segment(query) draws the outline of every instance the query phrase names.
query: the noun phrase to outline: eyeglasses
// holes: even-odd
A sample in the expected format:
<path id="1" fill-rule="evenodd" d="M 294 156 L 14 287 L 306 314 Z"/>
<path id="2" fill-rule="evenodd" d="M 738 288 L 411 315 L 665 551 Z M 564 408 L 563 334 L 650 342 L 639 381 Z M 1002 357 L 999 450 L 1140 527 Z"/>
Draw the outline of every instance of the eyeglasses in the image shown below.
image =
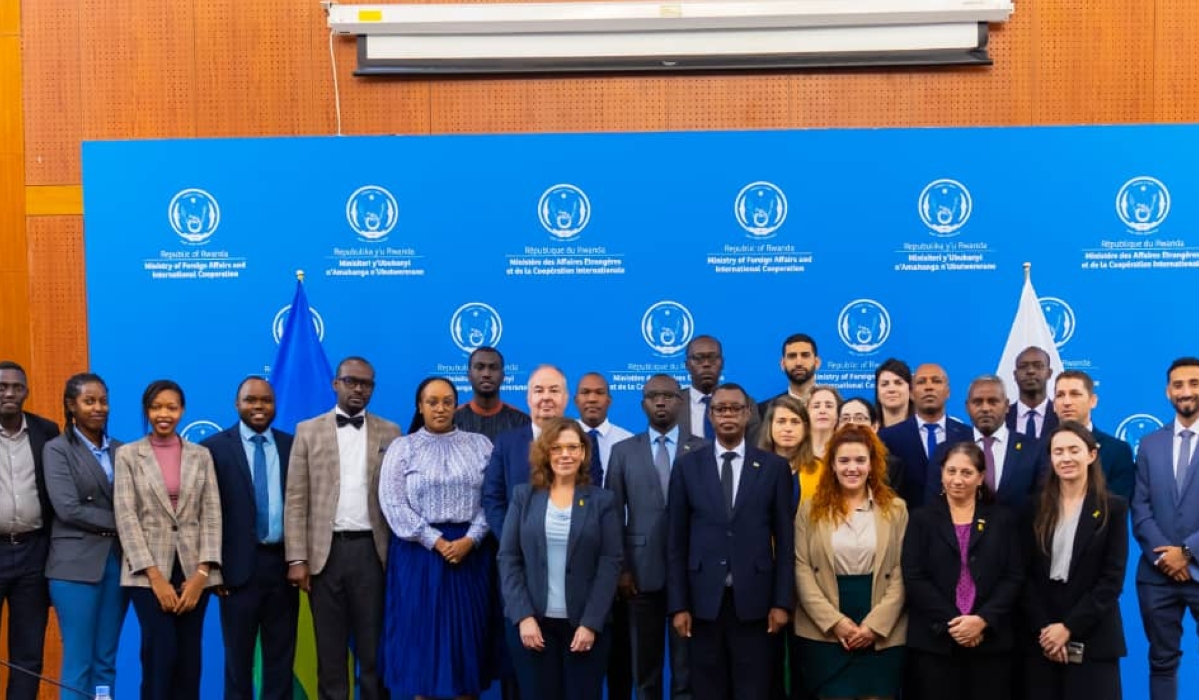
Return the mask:
<path id="1" fill-rule="evenodd" d="M 371 379 L 366 379 L 348 376 L 338 377 L 337 381 L 341 383 L 346 387 L 350 389 L 373 389 L 375 386 L 375 381 Z"/>
<path id="2" fill-rule="evenodd" d="M 644 398 L 654 402 L 661 401 L 676 400 L 680 398 L 678 394 L 674 392 L 660 391 L 652 391 L 643 393 Z"/>
<path id="3" fill-rule="evenodd" d="M 856 413 L 852 414 L 845 414 L 841 416 L 841 422 L 846 423 L 869 425 L 871 422 L 869 415 L 862 413 Z"/>
<path id="4" fill-rule="evenodd" d="M 704 353 L 694 353 L 687 356 L 689 360 L 696 363 L 713 363 L 721 359 L 721 353 L 717 352 L 706 352 Z"/>
<path id="5" fill-rule="evenodd" d="M 580 443 L 570 443 L 566 444 L 555 444 L 550 446 L 549 451 L 551 455 L 574 454 L 579 454 L 583 452 L 584 446 Z"/>
<path id="6" fill-rule="evenodd" d="M 744 412 L 748 407 L 744 404 L 713 404 L 710 408 L 712 414 L 717 416 L 728 415 L 736 415 Z"/>

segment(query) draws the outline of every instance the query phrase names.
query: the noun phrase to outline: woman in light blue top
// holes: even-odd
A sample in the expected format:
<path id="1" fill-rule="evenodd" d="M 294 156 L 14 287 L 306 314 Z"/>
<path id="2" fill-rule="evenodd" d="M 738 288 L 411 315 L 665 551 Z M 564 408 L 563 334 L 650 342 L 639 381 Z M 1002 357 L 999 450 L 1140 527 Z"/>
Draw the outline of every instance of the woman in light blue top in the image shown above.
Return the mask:
<path id="1" fill-rule="evenodd" d="M 120 442 L 110 439 L 106 432 L 109 411 L 107 386 L 96 374 L 83 373 L 70 377 L 64 391 L 65 431 L 44 446 L 43 459 L 47 489 L 54 511 L 51 542 L 46 567 L 50 595 L 56 612 L 63 641 L 62 684 L 90 695 L 97 686 L 115 686 L 116 660 L 120 634 L 129 599 L 120 584 L 121 549 L 117 536 L 113 505 L 113 457 Z M 75 699 L 76 692 L 63 688 L 59 697 Z"/>
<path id="2" fill-rule="evenodd" d="M 499 566 L 506 617 L 519 628 L 520 647 L 511 650 L 521 684 L 533 684 L 532 695 L 543 700 L 600 700 L 611 640 L 605 632 L 620 572 L 622 515 L 617 512 L 613 493 L 589 484 L 590 440 L 576 421 L 560 418 L 546 425 L 530 450 L 530 483 L 516 486 L 505 521 L 499 555 Z"/>
<path id="3" fill-rule="evenodd" d="M 492 563 L 480 546 L 488 530 L 481 504 L 482 477 L 493 446 L 485 436 L 454 429 L 453 416 L 458 403 L 456 389 L 448 379 L 433 376 L 420 383 L 416 395 L 417 414 L 409 435 L 395 439 L 385 455 L 379 481 L 380 506 L 393 531 L 388 558 L 384 629 L 379 652 L 384 683 L 395 697 L 466 698 L 478 696 L 493 679 L 491 619 Z M 426 642 L 413 643 L 412 634 L 435 629 Z"/>

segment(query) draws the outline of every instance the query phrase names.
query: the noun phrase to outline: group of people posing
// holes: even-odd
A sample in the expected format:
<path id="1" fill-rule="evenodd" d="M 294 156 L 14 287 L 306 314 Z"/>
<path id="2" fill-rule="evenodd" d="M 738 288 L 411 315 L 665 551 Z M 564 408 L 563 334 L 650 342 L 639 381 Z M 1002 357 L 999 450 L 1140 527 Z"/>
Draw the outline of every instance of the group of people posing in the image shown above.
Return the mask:
<path id="1" fill-rule="evenodd" d="M 451 379 L 431 376 L 418 385 L 408 431 L 368 411 L 375 373 L 364 357 L 345 358 L 334 373 L 335 407 L 287 433 L 274 429 L 274 394 L 268 380 L 250 376 L 236 388 L 237 424 L 197 445 L 177 434 L 185 406 L 184 389 L 168 379 L 150 383 L 141 400 L 149 435 L 124 446 L 107 434 L 108 390 L 97 374 L 74 375 L 63 390 L 64 427 L 25 411 L 26 373 L 16 363 L 0 362 L 0 536 L 0 594 L 9 605 L 11 660 L 39 674 L 48 604 L 57 608 L 63 639 L 63 684 L 82 690 L 113 683 L 121 622 L 131 601 L 141 628 L 142 698 L 198 699 L 203 615 L 211 593 L 218 598 L 225 653 L 225 699 L 253 699 L 255 646 L 261 639 L 261 698 L 292 698 L 299 590 L 310 596 L 320 698 L 348 700 L 352 683 L 361 698 L 472 698 L 499 680 L 506 700 L 600 700 L 606 681 L 609 698 L 729 700 L 1122 698 L 1119 660 L 1126 652 L 1119 604 L 1128 556 L 1128 512 L 1138 544 L 1137 593 L 1149 646 L 1151 700 L 1175 699 L 1184 610 L 1199 611 L 1199 492 L 1194 425 L 1199 416 L 1199 358 L 1181 357 L 1168 368 L 1166 391 L 1175 419 L 1141 441 L 1135 463 L 1130 446 L 1090 424 L 1097 399 L 1091 377 L 1074 370 L 1054 374 L 1045 351 L 1030 347 L 1017 357 L 1014 402 L 997 375 L 976 376 L 966 391 L 967 425 L 946 415 L 950 381 L 940 366 L 888 360 L 877 368 L 875 397 L 847 399 L 816 380 L 820 362 L 815 339 L 796 333 L 781 344 L 786 391 L 758 405 L 739 384 L 725 382 L 721 344 L 711 336 L 697 336 L 687 347 L 688 388 L 665 373 L 648 378 L 641 393 L 646 429 L 634 435 L 607 419 L 612 400 L 602 374 L 583 374 L 572 393 L 561 370 L 543 364 L 528 377 L 528 414 L 502 401 L 504 359 L 496 348 L 480 347 L 469 358 L 472 398 L 463 404 Z M 13 673 L 8 697 L 33 700 L 37 676 Z M 565 418 L 572 396 L 579 418 Z"/>

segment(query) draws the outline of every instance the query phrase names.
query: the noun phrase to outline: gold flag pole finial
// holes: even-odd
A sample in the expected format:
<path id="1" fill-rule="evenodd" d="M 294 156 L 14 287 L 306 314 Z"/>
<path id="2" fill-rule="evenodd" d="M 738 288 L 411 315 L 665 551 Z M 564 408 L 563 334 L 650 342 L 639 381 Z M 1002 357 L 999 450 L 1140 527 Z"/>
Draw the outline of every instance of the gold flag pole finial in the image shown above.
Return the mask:
<path id="1" fill-rule="evenodd" d="M 304 276 L 305 274 L 303 270 L 296 270 L 295 274 L 298 281 L 302 283 L 304 280 Z M 1026 275 L 1027 273 L 1027 263 L 1026 265 Z"/>

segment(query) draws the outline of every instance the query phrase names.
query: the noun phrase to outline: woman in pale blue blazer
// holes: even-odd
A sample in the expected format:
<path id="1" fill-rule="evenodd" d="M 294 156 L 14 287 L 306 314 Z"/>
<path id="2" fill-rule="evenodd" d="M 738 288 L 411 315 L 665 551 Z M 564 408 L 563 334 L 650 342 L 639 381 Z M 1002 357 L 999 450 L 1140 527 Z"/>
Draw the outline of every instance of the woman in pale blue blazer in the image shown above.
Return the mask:
<path id="1" fill-rule="evenodd" d="M 44 446 L 43 459 L 47 490 L 54 512 L 51 541 L 46 567 L 49 589 L 63 640 L 62 682 L 67 686 L 91 694 L 97 686 L 115 686 L 117 649 L 129 599 L 120 585 L 120 549 L 113 510 L 113 459 L 119 443 L 106 433 L 109 409 L 107 386 L 96 374 L 82 373 L 68 379 L 63 398 L 65 417 L 64 432 Z M 62 689 L 59 697 L 74 700 L 77 696 L 72 690 Z"/>

